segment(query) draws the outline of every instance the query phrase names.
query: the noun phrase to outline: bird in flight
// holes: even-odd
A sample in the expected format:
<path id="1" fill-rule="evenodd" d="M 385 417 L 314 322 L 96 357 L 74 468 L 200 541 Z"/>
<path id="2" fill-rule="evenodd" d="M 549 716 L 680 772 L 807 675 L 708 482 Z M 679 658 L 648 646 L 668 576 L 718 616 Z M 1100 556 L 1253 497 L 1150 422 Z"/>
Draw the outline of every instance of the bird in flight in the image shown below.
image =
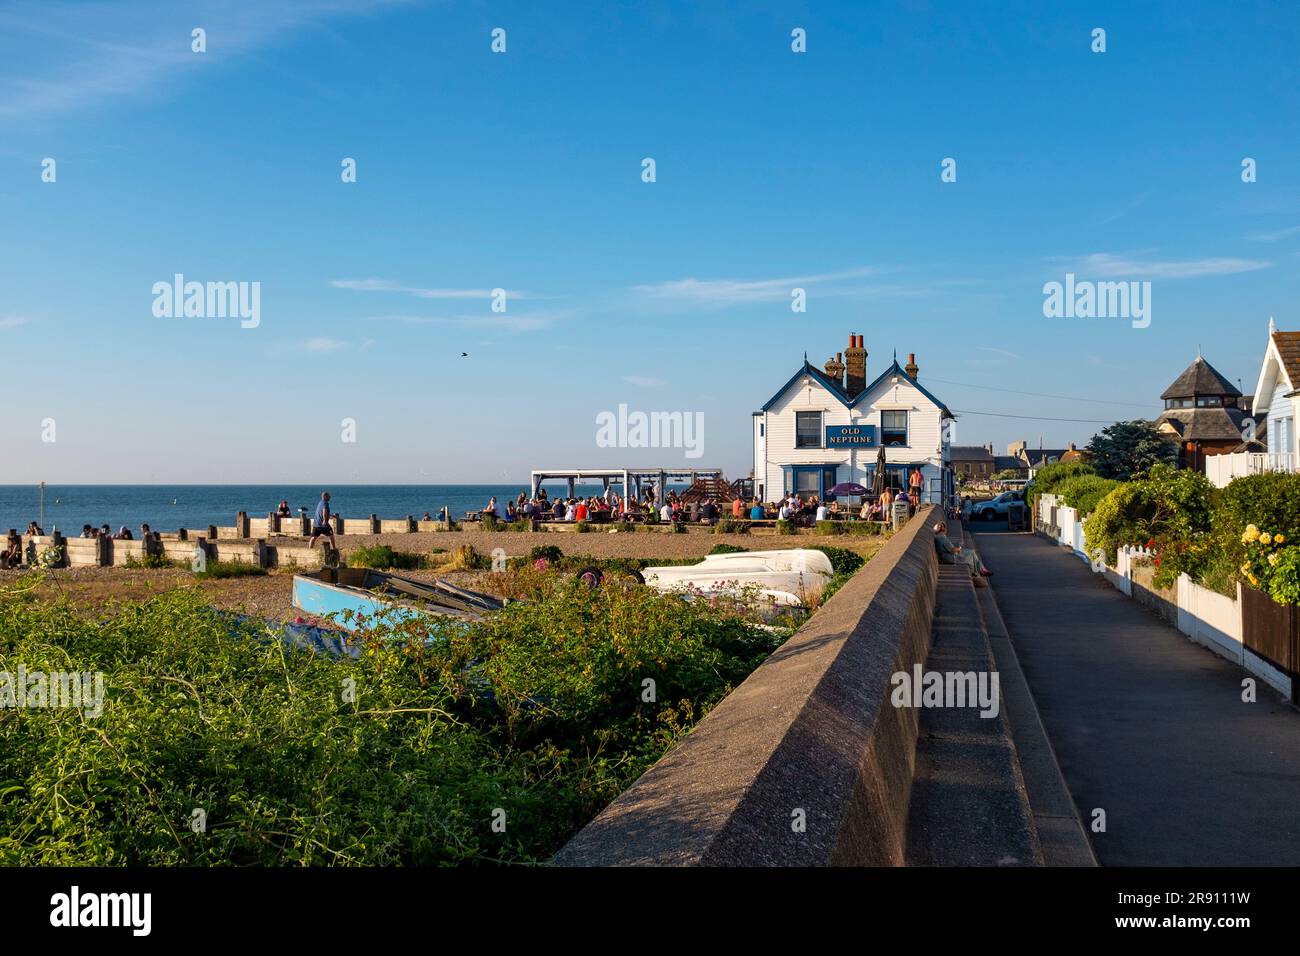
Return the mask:
<path id="1" fill-rule="evenodd" d="M 466 352 L 462 352 L 460 357 L 468 357 L 470 353 Z"/>

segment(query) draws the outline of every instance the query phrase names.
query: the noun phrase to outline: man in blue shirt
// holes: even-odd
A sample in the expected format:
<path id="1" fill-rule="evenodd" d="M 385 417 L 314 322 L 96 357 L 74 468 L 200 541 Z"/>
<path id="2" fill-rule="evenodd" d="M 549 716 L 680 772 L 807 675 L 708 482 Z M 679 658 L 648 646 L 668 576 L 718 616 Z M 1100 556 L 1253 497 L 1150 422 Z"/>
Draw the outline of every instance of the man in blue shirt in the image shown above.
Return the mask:
<path id="1" fill-rule="evenodd" d="M 329 546 L 332 550 L 337 548 L 333 530 L 330 521 L 332 514 L 330 506 L 330 494 L 326 490 L 322 494 L 315 513 L 309 547 L 314 547 L 317 539 L 323 536 L 329 538 Z"/>

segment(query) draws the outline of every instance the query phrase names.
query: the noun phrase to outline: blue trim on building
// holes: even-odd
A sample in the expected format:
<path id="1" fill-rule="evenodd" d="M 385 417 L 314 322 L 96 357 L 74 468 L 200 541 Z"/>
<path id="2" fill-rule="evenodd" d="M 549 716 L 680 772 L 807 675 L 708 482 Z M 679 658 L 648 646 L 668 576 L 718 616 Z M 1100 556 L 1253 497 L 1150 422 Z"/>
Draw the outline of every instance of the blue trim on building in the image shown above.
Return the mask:
<path id="1" fill-rule="evenodd" d="M 897 375 L 916 388 L 928 399 L 937 406 L 945 417 L 952 418 L 956 417 L 942 402 L 894 361 L 889 368 L 869 384 L 856 396 L 850 400 L 839 387 L 823 373 L 805 360 L 803 366 L 795 372 L 779 390 L 761 408 L 760 412 L 767 412 L 800 377 L 807 375 L 819 383 L 847 408 L 852 408 L 886 378 Z"/>

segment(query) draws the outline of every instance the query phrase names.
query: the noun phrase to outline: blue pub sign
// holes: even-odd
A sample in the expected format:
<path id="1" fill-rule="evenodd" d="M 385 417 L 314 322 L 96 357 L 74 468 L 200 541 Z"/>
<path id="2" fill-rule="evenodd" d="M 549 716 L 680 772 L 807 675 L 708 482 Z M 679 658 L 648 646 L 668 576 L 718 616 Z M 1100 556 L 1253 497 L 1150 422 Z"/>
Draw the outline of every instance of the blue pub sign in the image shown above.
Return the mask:
<path id="1" fill-rule="evenodd" d="M 875 425 L 862 424 L 852 425 L 826 426 L 825 431 L 825 447 L 830 448 L 844 447 L 853 448 L 875 447 L 876 443 Z"/>

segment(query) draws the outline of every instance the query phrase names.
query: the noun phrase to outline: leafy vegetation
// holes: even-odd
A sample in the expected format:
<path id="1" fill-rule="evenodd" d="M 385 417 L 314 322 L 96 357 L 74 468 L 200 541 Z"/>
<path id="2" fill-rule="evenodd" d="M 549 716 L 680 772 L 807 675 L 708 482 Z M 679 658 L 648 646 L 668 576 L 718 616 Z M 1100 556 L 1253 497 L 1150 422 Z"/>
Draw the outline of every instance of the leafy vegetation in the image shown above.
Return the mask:
<path id="1" fill-rule="evenodd" d="M 1086 549 L 1103 552 L 1107 561 L 1114 564 L 1120 545 L 1142 546 L 1153 552 L 1154 585 L 1168 588 L 1183 571 L 1206 587 L 1233 596 L 1238 580 L 1264 591 L 1280 603 L 1300 603 L 1300 475 L 1280 473 L 1254 475 L 1235 479 L 1222 489 L 1213 488 L 1200 472 L 1157 465 L 1136 480 L 1119 484 L 1100 501 L 1085 522 Z"/>
<path id="2" fill-rule="evenodd" d="M 27 593 L 0 590 L 0 670 L 103 672 L 108 698 L 98 718 L 73 709 L 0 709 L 0 865 L 375 865 L 542 861 L 652 763 L 786 637 L 752 627 L 726 607 L 613 582 L 591 589 L 556 573 L 525 569 L 513 573 L 535 600 L 511 604 L 481 623 L 421 620 L 384 620 L 357 634 L 361 656 L 332 659 L 288 646 L 261 624 L 218 615 L 195 590 L 175 590 L 143 602 L 122 604 L 103 620 L 89 620 L 67 602 L 38 603 Z M 206 816 L 206 828 L 190 828 L 197 808 Z"/>
<path id="3" fill-rule="evenodd" d="M 208 561 L 203 571 L 197 572 L 194 577 L 201 579 L 220 579 L 251 576 L 263 576 L 268 573 L 266 569 L 250 563 L 239 561 Z"/>
<path id="4" fill-rule="evenodd" d="M 1025 490 L 1026 501 L 1030 514 L 1036 514 L 1038 498 L 1043 494 L 1055 494 L 1058 486 L 1071 479 L 1087 475 L 1096 475 L 1094 469 L 1084 461 L 1075 460 L 1068 462 L 1058 462 L 1047 465 L 1037 471 L 1033 480 L 1028 483 Z"/>
<path id="5" fill-rule="evenodd" d="M 717 534 L 748 534 L 750 529 L 750 522 L 745 520 L 730 518 L 722 518 L 714 525 L 713 532 Z"/>
<path id="6" fill-rule="evenodd" d="M 744 552 L 749 550 L 743 547 L 724 543 L 720 543 L 713 546 L 708 553 L 712 555 L 734 553 Z"/>
<path id="7" fill-rule="evenodd" d="M 1063 499 L 1066 505 L 1077 510 L 1080 515 L 1087 515 L 1093 511 L 1102 498 L 1119 485 L 1117 481 L 1094 474 L 1079 474 L 1056 483 L 1052 493 Z"/>
<path id="8" fill-rule="evenodd" d="M 386 545 L 377 545 L 355 549 L 349 554 L 347 562 L 350 566 L 377 569 L 399 569 L 403 570 L 418 569 L 428 566 L 429 561 L 426 556 L 408 552 L 399 552 Z"/>

